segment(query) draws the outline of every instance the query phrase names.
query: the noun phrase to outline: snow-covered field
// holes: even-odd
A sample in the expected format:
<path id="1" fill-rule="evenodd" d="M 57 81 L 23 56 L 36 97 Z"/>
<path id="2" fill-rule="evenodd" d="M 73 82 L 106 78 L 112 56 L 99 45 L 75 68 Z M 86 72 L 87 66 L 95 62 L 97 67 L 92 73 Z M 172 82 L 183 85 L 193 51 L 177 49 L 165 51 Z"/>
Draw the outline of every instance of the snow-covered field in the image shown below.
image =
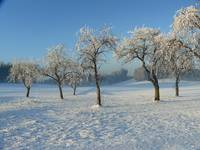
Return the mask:
<path id="1" fill-rule="evenodd" d="M 164 150 L 200 150 L 200 82 L 181 82 L 180 97 L 174 97 L 173 81 L 167 80 L 160 81 L 161 91 L 161 102 L 157 103 L 153 102 L 153 90 L 150 82 L 135 82 L 131 80 L 122 83 L 109 86 L 102 87 L 103 94 L 102 98 L 104 107 L 100 108 L 93 107 L 96 101 L 95 87 L 82 87 L 77 89 L 77 96 L 73 96 L 70 88 L 64 88 L 65 99 L 63 101 L 58 98 L 58 91 L 55 86 L 39 85 L 32 86 L 31 98 L 24 98 L 24 87 L 19 85 L 0 84 L 0 149 L 18 150 L 19 149 L 54 149 L 58 150 L 63 149 L 73 149 L 77 150 L 96 149 L 112 149 L 127 150 L 131 149 Z"/>

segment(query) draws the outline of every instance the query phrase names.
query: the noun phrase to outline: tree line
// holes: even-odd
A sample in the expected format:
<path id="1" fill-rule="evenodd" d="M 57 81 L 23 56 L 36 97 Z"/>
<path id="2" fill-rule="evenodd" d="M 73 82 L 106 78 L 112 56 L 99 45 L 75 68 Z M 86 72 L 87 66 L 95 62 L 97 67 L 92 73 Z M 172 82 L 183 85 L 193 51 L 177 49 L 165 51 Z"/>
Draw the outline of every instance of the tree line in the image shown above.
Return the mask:
<path id="1" fill-rule="evenodd" d="M 175 83 L 176 87 L 175 90 L 177 97 L 179 94 L 179 84 L 181 79 L 181 75 L 187 72 L 195 67 L 200 58 L 199 46 L 200 40 L 200 12 L 198 7 L 191 6 L 184 8 L 177 11 L 174 17 L 170 33 L 162 33 L 159 29 L 148 27 L 140 27 L 129 31 L 129 36 L 123 38 L 119 38 L 113 35 L 111 27 L 105 26 L 97 30 L 85 26 L 80 29 L 76 43 L 75 48 L 77 51 L 77 61 L 71 58 L 67 55 L 65 45 L 60 44 L 50 48 L 42 63 L 37 63 L 29 61 L 16 61 L 12 63 L 9 77 L 11 81 L 21 81 L 27 89 L 27 98 L 28 96 L 33 82 L 37 80 L 42 76 L 54 80 L 58 87 L 61 100 L 63 97 L 62 87 L 68 82 L 75 90 L 80 81 L 84 79 L 83 76 L 89 77 L 91 74 L 94 79 L 96 87 L 97 99 L 97 105 L 101 106 L 101 90 L 100 86 L 103 79 L 100 75 L 99 71 L 102 65 L 106 60 L 107 53 L 111 52 L 115 53 L 116 58 L 124 63 L 132 62 L 138 60 L 145 71 L 147 78 L 153 85 L 155 92 L 154 101 L 160 101 L 160 89 L 158 80 L 160 72 L 167 75 L 169 74 L 175 78 Z"/>
<path id="2" fill-rule="evenodd" d="M 7 82 L 8 81 L 7 78 L 9 75 L 10 69 L 12 65 L 9 63 L 5 63 L 1 62 L 0 65 L 0 82 Z"/>
<path id="3" fill-rule="evenodd" d="M 184 80 L 193 81 L 200 81 L 200 69 L 196 68 L 192 68 L 191 70 L 188 70 L 188 72 L 185 72 L 180 75 L 180 78 Z M 145 70 L 144 71 L 143 67 L 139 67 L 135 69 L 133 73 L 133 79 L 137 81 L 141 81 L 148 80 L 147 74 Z M 159 72 L 158 75 L 158 77 L 159 79 L 174 78 L 172 74 L 163 72 Z"/>

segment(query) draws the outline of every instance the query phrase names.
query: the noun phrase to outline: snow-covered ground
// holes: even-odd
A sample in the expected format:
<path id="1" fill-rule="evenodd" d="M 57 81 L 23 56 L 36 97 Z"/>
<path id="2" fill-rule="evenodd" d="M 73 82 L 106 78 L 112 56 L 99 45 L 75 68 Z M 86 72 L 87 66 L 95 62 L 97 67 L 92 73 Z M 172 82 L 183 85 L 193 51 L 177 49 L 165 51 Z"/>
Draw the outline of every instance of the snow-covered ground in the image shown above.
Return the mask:
<path id="1" fill-rule="evenodd" d="M 82 87 L 77 89 L 77 96 L 73 96 L 71 88 L 64 88 L 65 99 L 63 101 L 58 98 L 58 91 L 55 86 L 39 85 L 35 85 L 32 89 L 31 98 L 24 98 L 24 87 L 19 85 L 0 84 L 0 149 L 18 150 L 19 149 L 54 149 L 58 150 L 63 149 L 73 149 L 77 150 L 96 149 L 112 149 L 127 150 L 131 149 L 164 150 L 200 150 L 200 82 L 182 82 L 180 90 L 181 97 L 174 97 L 174 83 L 169 80 L 164 80 L 160 81 L 161 91 L 161 102 L 157 103 L 153 102 L 153 90 L 150 82 L 135 82 L 131 80 L 119 84 L 102 87 L 103 94 L 102 98 L 103 102 L 103 108 L 94 107 L 96 100 L 95 87 Z"/>

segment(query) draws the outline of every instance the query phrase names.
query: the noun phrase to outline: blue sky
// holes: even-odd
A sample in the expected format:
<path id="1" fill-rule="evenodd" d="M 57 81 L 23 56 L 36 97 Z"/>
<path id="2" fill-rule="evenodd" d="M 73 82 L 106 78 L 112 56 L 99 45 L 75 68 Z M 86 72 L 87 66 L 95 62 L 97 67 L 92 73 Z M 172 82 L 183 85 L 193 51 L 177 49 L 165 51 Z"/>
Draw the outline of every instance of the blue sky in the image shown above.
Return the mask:
<path id="1" fill-rule="evenodd" d="M 128 31 L 136 26 L 147 26 L 159 28 L 163 31 L 166 32 L 170 30 L 170 25 L 172 22 L 176 10 L 189 5 L 194 4 L 195 0 L 5 0 L 0 8 L 0 60 L 8 62 L 16 58 L 29 58 L 33 59 L 40 58 L 47 53 L 47 48 L 60 43 L 64 43 L 66 47 L 72 50 L 75 42 L 77 32 L 82 26 L 87 25 L 94 28 L 98 28 L 105 24 L 112 25 L 114 34 L 118 36 L 125 35 Z M 111 68 L 118 68 L 114 60 L 110 60 L 104 68 L 110 69 Z"/>

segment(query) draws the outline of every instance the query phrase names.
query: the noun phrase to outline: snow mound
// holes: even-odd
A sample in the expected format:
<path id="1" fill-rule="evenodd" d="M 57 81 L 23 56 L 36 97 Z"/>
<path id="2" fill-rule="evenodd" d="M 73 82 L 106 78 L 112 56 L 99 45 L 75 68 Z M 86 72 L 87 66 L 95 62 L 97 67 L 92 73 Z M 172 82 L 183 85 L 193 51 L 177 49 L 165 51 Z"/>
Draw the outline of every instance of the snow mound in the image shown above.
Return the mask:
<path id="1" fill-rule="evenodd" d="M 98 109 L 102 106 L 98 105 L 95 105 L 91 106 L 91 109 Z"/>

